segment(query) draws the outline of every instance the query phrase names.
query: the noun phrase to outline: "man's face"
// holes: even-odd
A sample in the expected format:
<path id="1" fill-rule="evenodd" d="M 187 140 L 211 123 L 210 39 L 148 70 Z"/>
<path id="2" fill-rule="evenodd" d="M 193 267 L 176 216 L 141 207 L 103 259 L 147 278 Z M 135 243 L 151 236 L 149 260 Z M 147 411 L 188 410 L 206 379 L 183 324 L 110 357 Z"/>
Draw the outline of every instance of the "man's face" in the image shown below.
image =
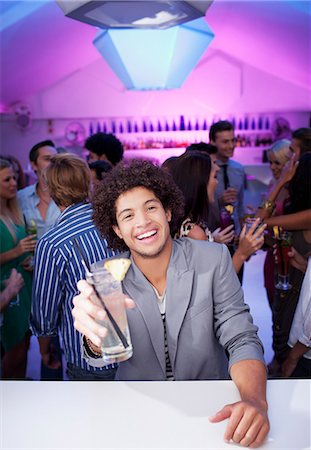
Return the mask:
<path id="1" fill-rule="evenodd" d="M 169 247 L 171 242 L 169 224 L 171 217 L 170 211 L 165 211 L 160 201 L 153 192 L 143 187 L 137 187 L 120 195 L 116 202 L 116 212 L 117 226 L 113 227 L 116 233 L 126 244 L 134 257 L 153 258 L 159 256 Z"/>
<path id="2" fill-rule="evenodd" d="M 88 163 L 90 163 L 98 161 L 106 161 L 110 164 L 111 164 L 109 160 L 107 158 L 105 154 L 100 155 L 100 156 L 93 152 L 89 151 L 87 158 Z"/>
<path id="3" fill-rule="evenodd" d="M 100 158 L 97 154 L 90 151 L 89 152 L 87 158 L 88 163 L 90 163 L 100 160 Z"/>
<path id="4" fill-rule="evenodd" d="M 298 160 L 299 160 L 301 151 L 300 148 L 300 141 L 295 138 L 293 138 L 290 145 L 290 149 L 295 155 L 295 159 Z"/>
<path id="5" fill-rule="evenodd" d="M 50 162 L 51 157 L 52 157 L 57 154 L 57 152 L 55 148 L 50 146 L 42 146 L 38 151 L 38 156 L 36 162 L 32 162 L 31 164 L 33 169 L 40 179 L 44 171 L 48 166 Z"/>
<path id="6" fill-rule="evenodd" d="M 234 131 L 233 130 L 229 131 L 225 131 L 217 132 L 216 135 L 215 140 L 210 142 L 217 147 L 217 158 L 224 162 L 225 162 L 230 158 L 234 155 L 233 154 L 235 146 L 235 142 Z"/>

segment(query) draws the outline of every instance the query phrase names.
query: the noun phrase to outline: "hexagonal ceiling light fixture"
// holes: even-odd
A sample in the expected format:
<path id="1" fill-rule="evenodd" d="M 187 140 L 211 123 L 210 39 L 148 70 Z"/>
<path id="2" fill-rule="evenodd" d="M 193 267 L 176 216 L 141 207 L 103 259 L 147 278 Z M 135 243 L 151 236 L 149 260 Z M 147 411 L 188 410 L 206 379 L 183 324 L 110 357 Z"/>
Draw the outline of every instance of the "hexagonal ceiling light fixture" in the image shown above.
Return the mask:
<path id="1" fill-rule="evenodd" d="M 123 30 L 110 29 L 99 33 L 93 42 L 97 49 L 127 89 L 136 90 L 176 89 L 180 87 L 197 63 L 214 37 L 214 34 L 203 17 L 165 30 L 160 29 L 137 29 Z"/>

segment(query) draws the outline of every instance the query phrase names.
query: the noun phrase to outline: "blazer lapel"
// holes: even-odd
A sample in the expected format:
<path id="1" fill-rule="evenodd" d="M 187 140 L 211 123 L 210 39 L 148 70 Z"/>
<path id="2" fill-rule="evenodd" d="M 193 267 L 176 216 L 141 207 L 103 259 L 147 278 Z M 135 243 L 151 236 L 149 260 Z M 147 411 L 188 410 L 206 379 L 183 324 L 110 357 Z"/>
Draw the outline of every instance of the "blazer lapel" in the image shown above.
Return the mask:
<path id="1" fill-rule="evenodd" d="M 176 243 L 174 243 L 175 247 L 167 275 L 167 287 L 166 310 L 166 314 L 167 336 L 172 367 L 174 367 L 177 349 L 179 333 L 186 313 L 188 309 L 191 298 L 194 274 L 194 270 L 189 270 L 185 255 L 181 247 L 177 252 Z"/>
<path id="2" fill-rule="evenodd" d="M 166 371 L 165 366 L 164 337 L 164 330 L 161 316 L 157 302 L 156 295 L 152 286 L 136 266 L 132 259 L 132 264 L 122 284 L 124 290 L 134 301 L 143 318 L 150 336 L 151 341 L 157 358 L 165 376 Z"/>
<path id="3" fill-rule="evenodd" d="M 172 367 L 174 368 L 177 349 L 179 333 L 191 299 L 192 286 L 193 282 L 194 272 L 193 270 L 184 271 L 180 271 L 169 268 L 168 274 L 166 308 L 167 337 L 169 345 L 169 350 Z"/>

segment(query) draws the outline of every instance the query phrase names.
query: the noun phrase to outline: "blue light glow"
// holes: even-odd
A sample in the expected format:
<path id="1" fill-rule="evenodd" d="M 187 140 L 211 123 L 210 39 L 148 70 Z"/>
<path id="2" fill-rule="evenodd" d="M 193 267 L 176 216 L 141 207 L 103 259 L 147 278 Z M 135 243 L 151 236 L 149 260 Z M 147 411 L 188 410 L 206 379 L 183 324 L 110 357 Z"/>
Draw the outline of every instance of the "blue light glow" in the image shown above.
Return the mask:
<path id="1" fill-rule="evenodd" d="M 122 30 L 111 29 L 99 33 L 93 43 L 112 69 L 121 80 L 127 89 L 141 90 L 152 89 L 174 89 L 180 87 L 195 66 L 214 37 L 213 33 L 203 17 L 184 24 L 163 30 L 122 29 Z"/>

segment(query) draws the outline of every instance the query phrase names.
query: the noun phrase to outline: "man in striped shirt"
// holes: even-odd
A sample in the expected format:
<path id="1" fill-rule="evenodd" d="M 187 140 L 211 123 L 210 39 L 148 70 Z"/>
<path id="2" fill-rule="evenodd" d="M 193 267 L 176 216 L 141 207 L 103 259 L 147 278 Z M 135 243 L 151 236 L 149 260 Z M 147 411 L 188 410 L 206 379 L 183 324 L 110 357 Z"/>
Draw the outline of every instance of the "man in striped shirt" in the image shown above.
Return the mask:
<path id="1" fill-rule="evenodd" d="M 68 375 L 71 380 L 114 380 L 116 365 L 97 367 L 91 366 L 86 362 L 81 353 L 80 334 L 74 329 L 73 318 L 71 312 L 73 306 L 72 299 L 78 292 L 76 287 L 78 280 L 85 278 L 85 273 L 81 263 L 81 256 L 73 244 L 75 238 L 83 250 L 86 260 L 90 264 L 114 255 L 113 251 L 109 249 L 106 240 L 101 237 L 93 222 L 92 215 L 92 207 L 88 201 L 90 185 L 90 171 L 85 162 L 77 156 L 69 154 L 61 154 L 51 158 L 50 164 L 46 170 L 46 178 L 50 194 L 62 213 L 55 227 L 43 236 L 39 241 L 36 248 L 31 321 L 32 332 L 39 337 L 40 350 L 44 363 L 52 368 L 55 364 L 50 343 L 51 337 L 56 335 L 59 327 L 61 332 L 67 365 Z"/>

